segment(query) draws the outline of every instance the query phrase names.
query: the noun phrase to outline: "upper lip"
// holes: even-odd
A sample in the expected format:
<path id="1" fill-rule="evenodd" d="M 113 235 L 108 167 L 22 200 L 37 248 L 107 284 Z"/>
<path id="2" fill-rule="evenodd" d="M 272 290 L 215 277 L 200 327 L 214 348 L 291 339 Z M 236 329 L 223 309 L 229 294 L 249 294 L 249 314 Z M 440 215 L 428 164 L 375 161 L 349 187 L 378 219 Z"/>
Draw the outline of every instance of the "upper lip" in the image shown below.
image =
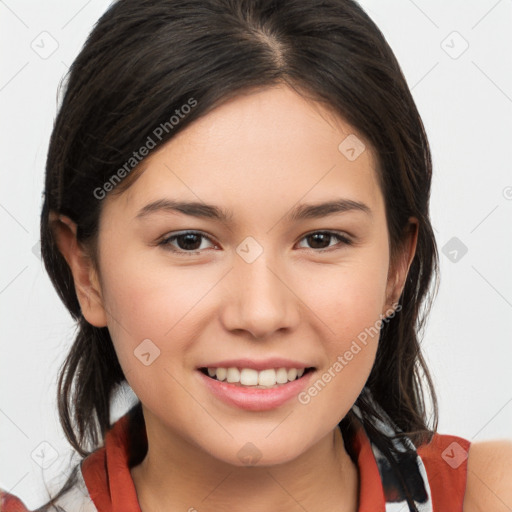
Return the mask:
<path id="1" fill-rule="evenodd" d="M 276 357 L 258 361 L 258 360 L 248 358 L 224 360 L 213 363 L 208 363 L 198 366 L 198 368 L 228 368 L 232 367 L 241 368 L 250 368 L 259 371 L 267 369 L 284 368 L 290 369 L 291 368 L 304 369 L 312 367 L 312 365 L 301 362 L 283 358 Z"/>

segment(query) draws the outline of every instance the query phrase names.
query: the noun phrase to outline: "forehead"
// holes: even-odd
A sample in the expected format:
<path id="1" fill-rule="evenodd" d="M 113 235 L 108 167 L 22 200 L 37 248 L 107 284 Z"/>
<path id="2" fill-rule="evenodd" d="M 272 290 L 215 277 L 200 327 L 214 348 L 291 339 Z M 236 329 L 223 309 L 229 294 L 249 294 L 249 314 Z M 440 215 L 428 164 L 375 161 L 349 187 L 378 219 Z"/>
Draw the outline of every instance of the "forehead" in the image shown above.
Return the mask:
<path id="1" fill-rule="evenodd" d="M 383 209 L 383 200 L 378 183 L 375 158 L 370 147 L 354 129 L 325 105 L 306 99 L 291 88 L 284 86 L 277 86 L 237 95 L 194 122 L 144 160 L 140 177 L 121 194 L 107 197 L 107 209 L 123 210 L 131 215 L 149 202 L 167 197 L 219 204 L 235 216 L 244 216 L 247 211 L 278 215 L 280 208 L 288 209 L 298 202 L 312 202 L 340 197 L 369 204 L 373 210 Z"/>

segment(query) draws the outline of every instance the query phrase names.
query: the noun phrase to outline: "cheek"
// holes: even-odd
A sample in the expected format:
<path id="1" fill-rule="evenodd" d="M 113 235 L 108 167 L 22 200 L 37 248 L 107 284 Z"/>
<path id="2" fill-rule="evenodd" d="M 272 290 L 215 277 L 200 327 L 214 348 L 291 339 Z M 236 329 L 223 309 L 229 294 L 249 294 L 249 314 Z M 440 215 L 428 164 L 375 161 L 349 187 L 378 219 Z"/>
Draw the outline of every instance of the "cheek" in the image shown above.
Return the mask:
<path id="1" fill-rule="evenodd" d="M 208 293 L 212 285 L 211 275 L 207 275 L 207 270 L 196 267 L 173 267 L 169 265 L 156 264 L 151 258 L 144 258 L 135 251 L 131 253 L 127 251 L 120 258 L 108 259 L 108 250 L 106 255 L 103 259 L 103 297 L 109 320 L 108 326 L 119 361 L 126 375 L 135 370 L 141 371 L 138 352 L 147 346 L 151 356 L 168 354 L 171 362 L 183 357 L 182 353 L 198 338 L 197 333 L 200 323 L 195 315 L 199 301 Z"/>
<path id="2" fill-rule="evenodd" d="M 314 311 L 323 322 L 330 350 L 343 349 L 348 341 L 354 339 L 367 328 L 371 328 L 379 318 L 385 305 L 385 299 L 388 267 L 387 258 L 383 257 L 379 246 L 375 246 L 374 250 L 359 253 L 339 266 L 326 266 L 315 271 L 315 279 L 302 282 L 304 295 Z"/>
<path id="3" fill-rule="evenodd" d="M 309 418 L 314 418 L 318 425 L 337 424 L 349 411 L 364 387 L 375 361 L 375 357 L 378 346 L 380 329 L 379 303 L 374 303 L 370 301 L 345 298 L 337 301 L 337 308 L 333 308 L 331 317 L 327 318 L 329 329 L 325 328 L 323 335 L 323 347 L 325 355 L 325 363 L 319 368 L 315 379 L 298 397 L 298 402 L 304 406 Z"/>
<path id="4" fill-rule="evenodd" d="M 309 283 L 308 303 L 313 305 L 312 310 L 320 320 L 316 324 L 318 337 L 322 339 L 326 360 L 314 384 L 306 392 L 301 403 L 307 404 L 311 403 L 316 414 L 329 414 L 325 407 L 327 403 L 333 404 L 341 417 L 347 412 L 362 390 L 373 366 L 378 345 L 387 282 L 387 259 L 383 257 L 379 247 L 375 247 L 375 251 L 369 252 L 350 263 L 334 270 L 328 266 L 316 275 L 315 284 Z"/>

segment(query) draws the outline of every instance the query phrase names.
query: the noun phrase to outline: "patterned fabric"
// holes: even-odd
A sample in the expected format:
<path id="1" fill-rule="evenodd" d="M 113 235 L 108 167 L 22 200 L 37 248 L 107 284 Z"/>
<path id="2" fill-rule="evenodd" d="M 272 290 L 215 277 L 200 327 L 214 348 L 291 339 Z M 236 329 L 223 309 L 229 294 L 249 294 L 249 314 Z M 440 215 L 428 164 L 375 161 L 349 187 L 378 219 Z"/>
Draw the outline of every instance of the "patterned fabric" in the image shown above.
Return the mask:
<path id="1" fill-rule="evenodd" d="M 360 410 L 355 405 L 353 410 L 359 420 L 353 436 L 345 440 L 346 450 L 355 455 L 359 476 L 359 503 L 358 512 L 406 512 L 411 510 L 407 504 L 400 478 L 410 491 L 418 512 L 461 512 L 465 492 L 467 461 L 460 454 L 469 451 L 470 441 L 454 436 L 435 434 L 430 444 L 421 446 L 416 450 L 409 438 L 394 442 L 398 453 L 397 460 L 400 476 L 395 475 L 390 462 L 369 438 L 361 422 L 362 418 Z M 58 501 L 57 512 L 141 512 L 137 499 L 135 487 L 129 469 L 144 457 L 147 446 L 145 427 L 137 428 L 134 419 L 135 407 L 118 420 L 107 434 L 104 445 L 82 461 L 78 484 L 67 494 Z M 30 512 L 16 497 L 0 490 L 0 512 Z M 396 432 L 389 424 L 378 422 L 377 427 L 381 432 L 391 436 Z"/>
<path id="2" fill-rule="evenodd" d="M 404 480 L 411 493 L 418 512 L 433 512 L 430 488 L 425 467 L 413 444 L 409 438 L 405 437 L 399 440 L 393 439 L 393 444 L 397 454 L 397 462 Z M 402 512 L 410 510 L 402 487 L 389 461 L 374 443 L 369 440 L 379 472 L 385 499 L 385 512 Z M 394 436 L 397 431 L 389 426 L 392 422 L 383 410 L 379 408 L 379 413 L 390 421 L 388 425 L 376 419 L 376 425 L 379 431 L 388 436 Z M 362 421 L 362 416 L 358 407 L 354 405 L 353 410 L 357 417 Z"/>
<path id="3" fill-rule="evenodd" d="M 396 464 L 400 477 L 393 471 L 391 463 L 368 436 L 363 427 L 361 410 L 356 406 L 352 408 L 360 422 L 358 430 L 353 441 L 357 446 L 360 457 L 365 445 L 370 445 L 372 458 L 368 456 L 366 461 L 358 464 L 359 468 L 372 465 L 374 460 L 378 470 L 379 482 L 372 481 L 372 487 L 377 487 L 379 483 L 382 490 L 382 502 L 377 499 L 368 506 L 362 507 L 364 497 L 361 491 L 359 512 L 406 512 L 412 510 L 407 502 L 402 485 L 399 480 L 403 481 L 410 493 L 418 512 L 462 512 L 467 480 L 467 460 L 470 444 L 468 440 L 455 436 L 436 433 L 429 444 L 422 445 L 416 449 L 411 440 L 405 436 L 394 438 L 398 430 L 392 427 L 393 423 L 389 416 L 373 401 L 374 406 L 385 421 L 373 420 L 377 430 L 391 438 L 396 451 Z"/>

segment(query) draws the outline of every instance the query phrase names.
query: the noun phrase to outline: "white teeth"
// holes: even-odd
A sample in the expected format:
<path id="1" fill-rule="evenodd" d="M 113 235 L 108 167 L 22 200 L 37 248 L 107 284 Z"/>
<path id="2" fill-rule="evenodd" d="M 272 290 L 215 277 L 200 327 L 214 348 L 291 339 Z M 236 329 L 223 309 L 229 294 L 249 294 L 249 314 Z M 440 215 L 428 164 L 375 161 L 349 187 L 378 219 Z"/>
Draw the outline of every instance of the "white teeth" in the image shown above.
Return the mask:
<path id="1" fill-rule="evenodd" d="M 287 379 L 291 381 L 292 380 L 293 380 L 297 377 L 298 373 L 297 369 L 293 368 L 292 368 L 287 371 Z M 301 376 L 303 372 L 305 370 L 301 369 L 303 370 L 299 370 L 302 372 L 300 375 Z"/>
<path id="2" fill-rule="evenodd" d="M 232 383 L 240 382 L 240 371 L 235 367 L 231 367 L 227 369 L 227 382 Z"/>
<path id="3" fill-rule="evenodd" d="M 276 383 L 281 384 L 288 382 L 288 373 L 287 369 L 283 368 L 279 368 L 276 373 Z"/>
<path id="4" fill-rule="evenodd" d="M 226 368 L 218 367 L 220 368 L 208 367 L 207 372 L 210 377 L 215 378 L 220 381 L 226 380 L 230 383 L 238 383 L 243 386 L 253 386 L 261 388 L 266 388 L 287 383 L 301 377 L 304 373 L 305 369 L 289 368 L 267 369 L 260 371 L 254 369 L 246 368 L 239 369 L 235 367 Z"/>
<path id="5" fill-rule="evenodd" d="M 276 371 L 273 369 L 267 369 L 259 372 L 258 377 L 258 384 L 262 386 L 268 386 L 266 387 L 272 386 L 276 384 Z"/>
<path id="6" fill-rule="evenodd" d="M 246 368 L 241 370 L 240 375 L 240 383 L 243 385 L 258 385 L 258 371 L 253 369 L 248 369 Z"/>

